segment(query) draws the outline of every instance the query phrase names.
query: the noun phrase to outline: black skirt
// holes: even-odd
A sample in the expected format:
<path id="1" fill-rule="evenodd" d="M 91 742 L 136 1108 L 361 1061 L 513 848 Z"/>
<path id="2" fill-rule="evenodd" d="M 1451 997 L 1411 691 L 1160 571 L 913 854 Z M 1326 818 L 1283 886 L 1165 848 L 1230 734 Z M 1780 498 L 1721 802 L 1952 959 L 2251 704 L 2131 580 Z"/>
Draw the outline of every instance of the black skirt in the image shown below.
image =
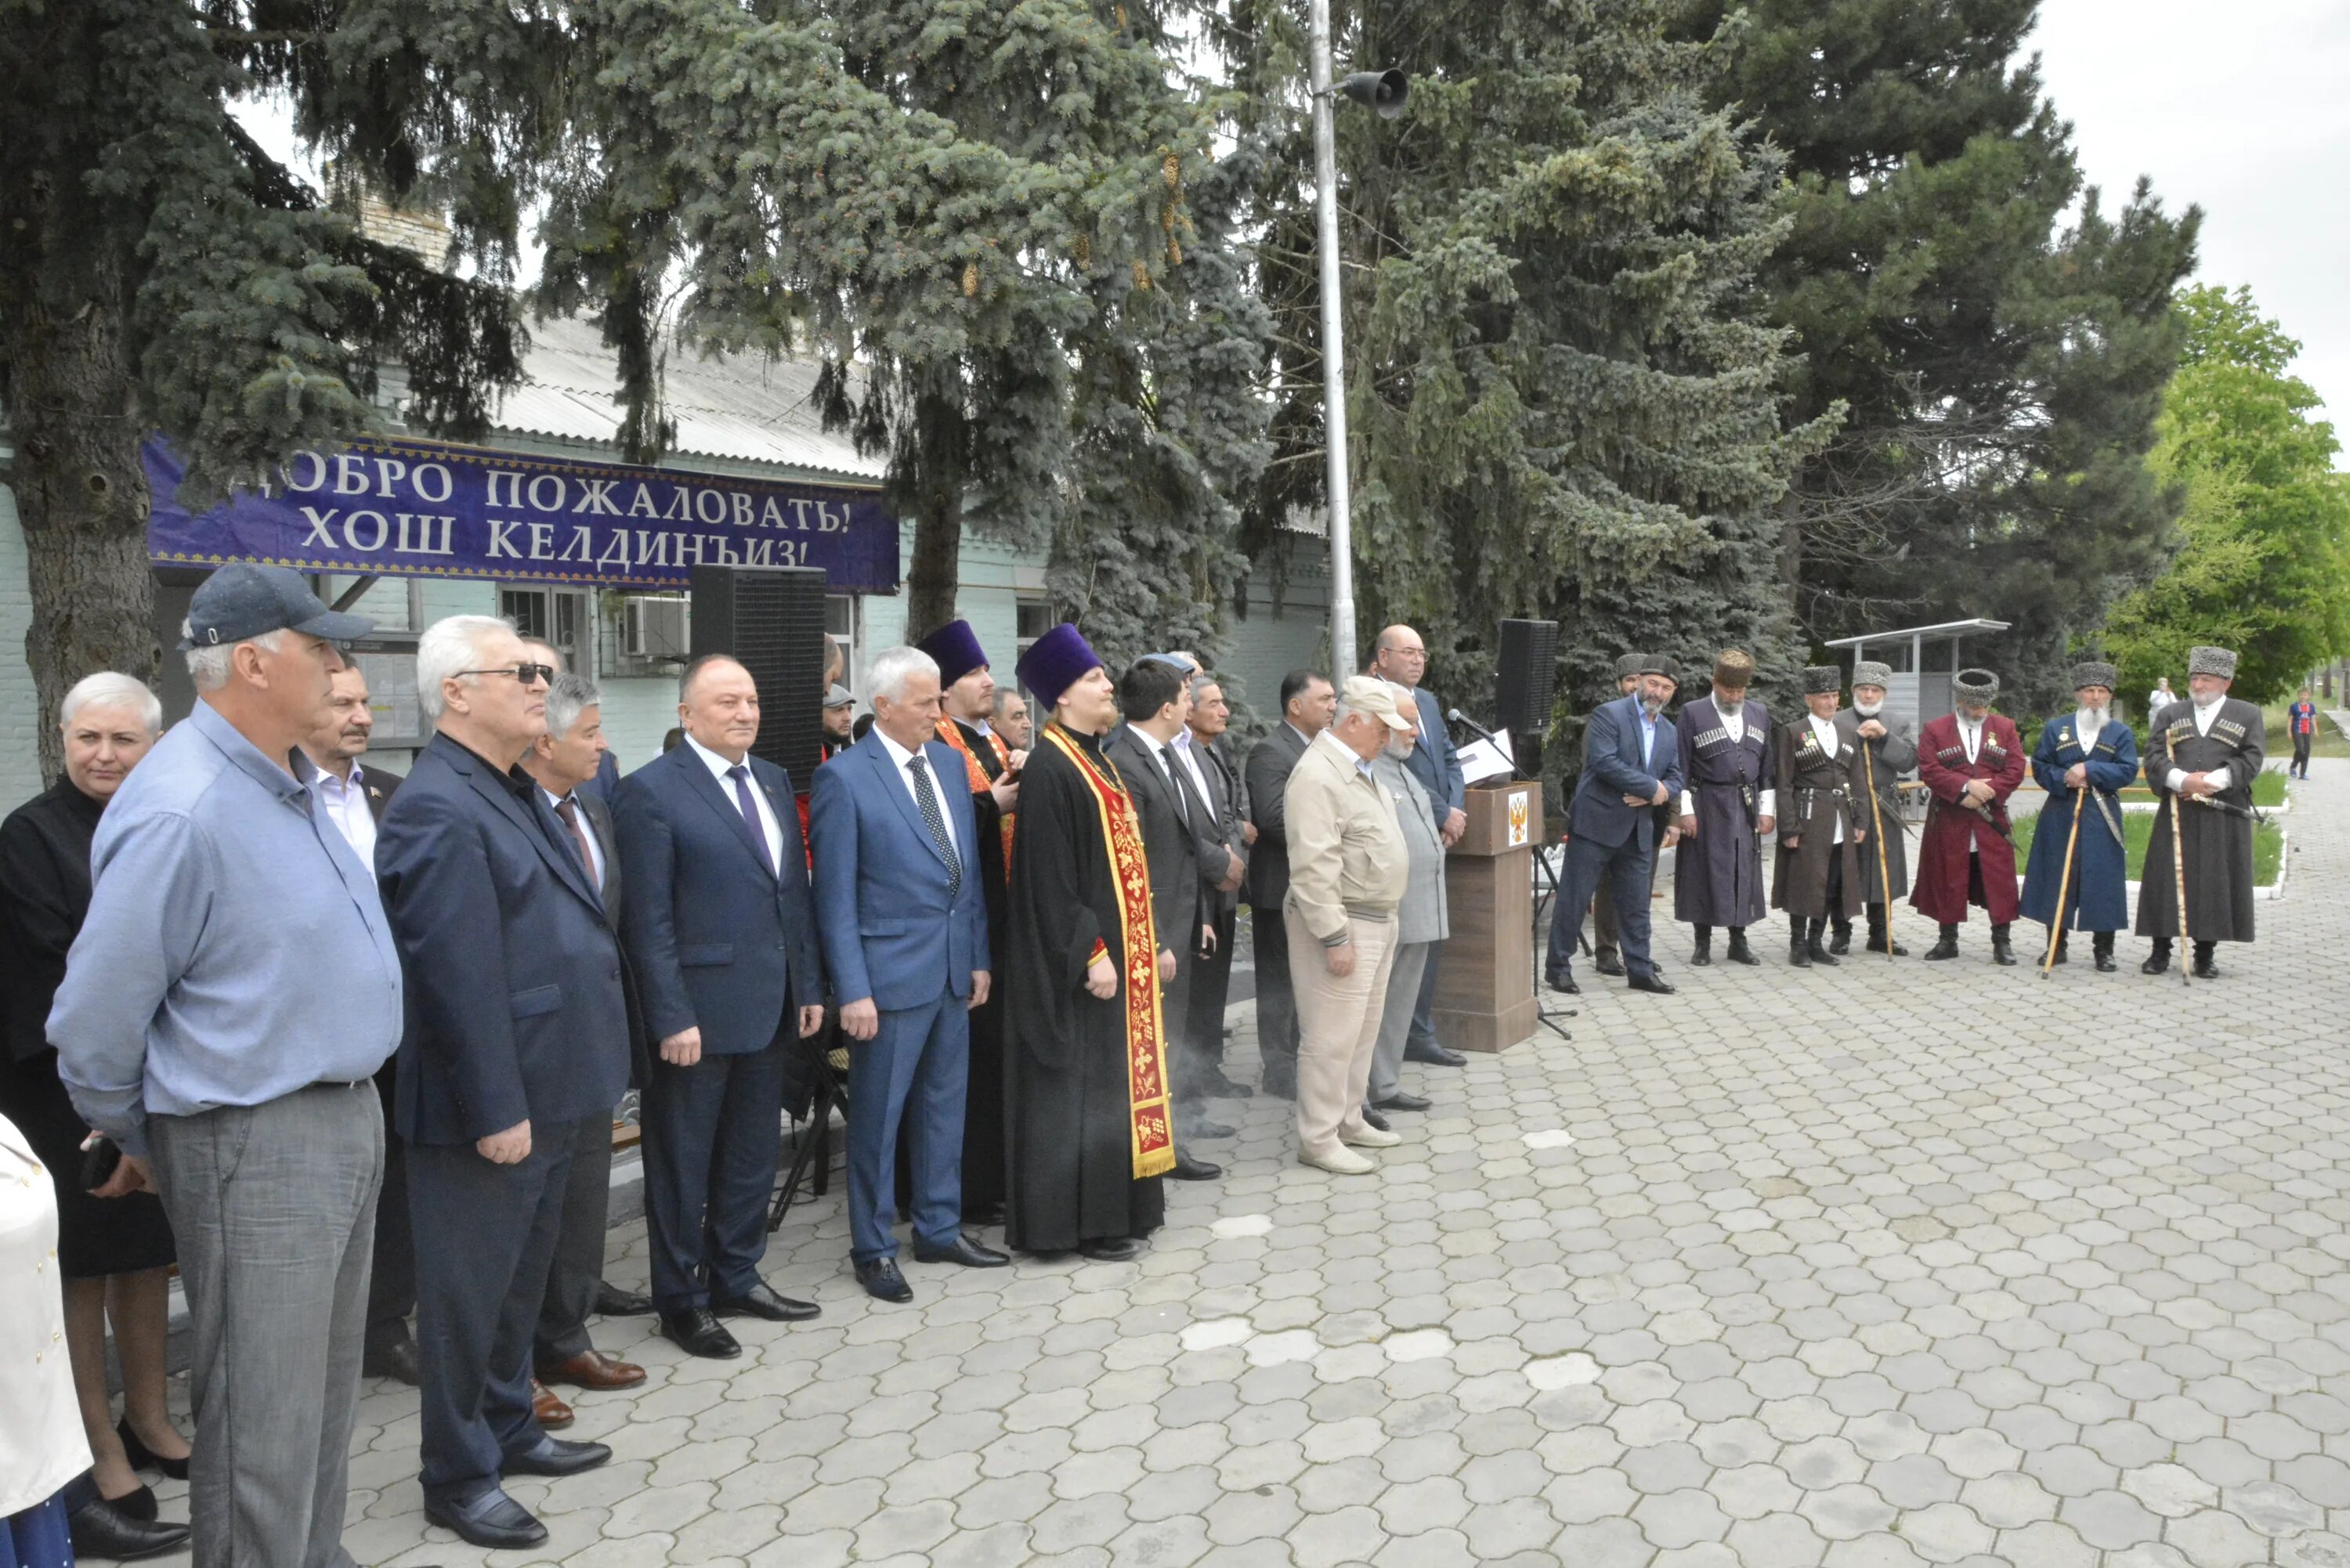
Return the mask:
<path id="1" fill-rule="evenodd" d="M 94 1198 L 79 1185 L 84 1157 L 78 1147 L 88 1131 L 57 1075 L 56 1054 L 47 1051 L 27 1061 L 0 1064 L 0 1110 L 22 1130 L 36 1155 L 53 1173 L 59 1215 L 58 1255 L 61 1273 L 68 1279 L 91 1279 L 169 1266 L 177 1260 L 174 1239 L 160 1199 L 148 1192 L 105 1199 Z"/>

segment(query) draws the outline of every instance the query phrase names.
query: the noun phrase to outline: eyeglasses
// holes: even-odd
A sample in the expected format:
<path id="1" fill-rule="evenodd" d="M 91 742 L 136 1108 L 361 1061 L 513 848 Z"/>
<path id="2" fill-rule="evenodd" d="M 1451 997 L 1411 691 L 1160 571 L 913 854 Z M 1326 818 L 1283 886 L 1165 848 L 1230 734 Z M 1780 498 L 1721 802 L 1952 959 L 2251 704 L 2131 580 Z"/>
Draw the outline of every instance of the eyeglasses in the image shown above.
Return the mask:
<path id="1" fill-rule="evenodd" d="M 556 671 L 552 666 L 542 663 L 520 663 L 515 666 L 488 669 L 463 670 L 454 673 L 460 676 L 481 676 L 496 675 L 513 677 L 521 686 L 549 683 Z"/>

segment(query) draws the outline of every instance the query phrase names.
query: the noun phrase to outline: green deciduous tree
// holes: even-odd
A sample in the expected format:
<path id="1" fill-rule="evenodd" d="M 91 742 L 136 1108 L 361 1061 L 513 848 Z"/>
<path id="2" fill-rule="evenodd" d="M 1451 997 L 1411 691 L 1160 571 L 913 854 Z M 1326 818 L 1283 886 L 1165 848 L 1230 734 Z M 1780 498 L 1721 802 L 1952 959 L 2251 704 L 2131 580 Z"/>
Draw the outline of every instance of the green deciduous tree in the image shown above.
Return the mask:
<path id="1" fill-rule="evenodd" d="M 2239 651 L 2234 694 L 2262 704 L 2291 691 L 2313 667 L 2350 647 L 2350 490 L 2332 466 L 2338 445 L 2331 424 L 2309 417 L 2320 400 L 2309 385 L 2286 372 L 2301 345 L 2259 312 L 2249 289 L 2204 286 L 2186 291 L 2179 303 L 2189 331 L 2182 362 L 2166 395 L 2154 461 L 2157 472 L 2184 492 L 2179 552 L 2166 572 L 2114 606 L 2104 639 L 2130 691 L 2145 690 L 2165 675 L 2181 691 L 2189 647 L 2215 643 Z"/>
<path id="2" fill-rule="evenodd" d="M 1834 413 L 1791 429 L 1783 417 L 1787 333 L 1765 320 L 1755 275 L 1783 235 L 1779 158 L 1706 99 L 1717 50 L 1665 37 L 1666 6 L 1649 0 L 1480 0 L 1434 5 L 1373 0 L 1350 10 L 1343 28 L 1357 64 L 1407 60 L 1415 74 L 1408 115 L 1389 126 L 1356 115 L 1340 121 L 1358 584 L 1365 627 L 1409 620 L 1430 641 L 1438 683 L 1465 693 L 1489 680 L 1497 618 L 1522 615 L 1562 620 L 1562 711 L 1614 688 L 1608 666 L 1625 649 L 1654 648 L 1701 665 L 1718 646 L 1745 644 L 1774 676 L 1785 674 L 1797 649 L 1777 566 L 1778 511 L 1794 465 L 1825 439 Z M 1306 174 L 1295 162 L 1266 193 L 1270 294 L 1281 320 L 1280 454 L 1257 503 L 1262 524 L 1318 498 L 1319 379 Z M 1245 5 L 1234 23 L 1244 80 L 1256 102 L 1280 99 L 1297 46 L 1277 5 Z"/>
<path id="3" fill-rule="evenodd" d="M 2038 7 L 2027 0 L 1687 0 L 1680 21 L 1689 36 L 1711 36 L 1726 19 L 1733 67 L 1714 89 L 1784 151 L 1795 185 L 1793 230 L 1769 267 L 1773 317 L 1795 328 L 1804 359 L 1794 383 L 1799 419 L 1843 402 L 1849 414 L 1834 441 L 1804 464 L 1783 535 L 1783 563 L 1804 632 L 1815 642 L 1871 628 L 1981 614 L 2014 622 L 2013 633 L 1979 645 L 2024 704 L 2060 702 L 2064 649 L 2097 627 L 2111 598 L 2157 568 L 2177 498 L 2163 493 L 2144 461 L 2178 338 L 2168 299 L 2191 265 L 2198 213 L 2167 216 L 2143 182 L 2115 214 L 2083 187 L 2069 136 L 2022 50 Z"/>

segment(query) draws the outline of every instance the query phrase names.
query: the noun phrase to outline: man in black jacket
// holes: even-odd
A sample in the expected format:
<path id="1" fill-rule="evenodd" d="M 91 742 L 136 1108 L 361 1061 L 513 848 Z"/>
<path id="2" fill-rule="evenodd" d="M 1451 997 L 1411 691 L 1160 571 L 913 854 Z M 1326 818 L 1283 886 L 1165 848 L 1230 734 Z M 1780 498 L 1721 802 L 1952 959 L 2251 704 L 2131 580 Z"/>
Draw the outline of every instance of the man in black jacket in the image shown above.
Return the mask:
<path id="1" fill-rule="evenodd" d="M 1326 676 L 1300 668 L 1286 674 L 1279 689 L 1284 720 L 1252 748 L 1243 772 L 1257 837 L 1248 871 L 1246 895 L 1252 912 L 1259 1045 L 1263 1065 L 1263 1086 L 1268 1094 L 1295 1097 L 1299 1027 L 1291 975 L 1283 906 L 1290 882 L 1283 799 L 1289 776 L 1312 739 L 1331 722 L 1336 707 L 1336 688 Z"/>
<path id="2" fill-rule="evenodd" d="M 1223 744 L 1231 711 L 1219 681 L 1203 674 L 1192 680 L 1191 713 L 1176 749 L 1205 792 L 1210 809 L 1202 837 L 1203 920 L 1210 926 L 1212 942 L 1197 962 L 1190 1001 L 1189 1033 L 1211 1096 L 1248 1097 L 1251 1089 L 1230 1079 L 1222 1070 L 1222 1044 L 1239 895 L 1247 869 L 1249 846 L 1254 832 L 1244 820 L 1238 773 Z"/>
<path id="3" fill-rule="evenodd" d="M 546 1540 L 546 1528 L 502 1489 L 506 1475 L 568 1476 L 609 1460 L 609 1448 L 546 1437 L 534 1416 L 530 1358 L 581 1119 L 608 1118 L 629 1077 L 629 1017 L 617 930 L 567 828 L 517 764 L 544 730 L 548 667 L 529 658 L 509 625 L 491 617 L 452 617 L 425 630 L 417 652 L 420 698 L 437 732 L 383 817 L 375 864 L 408 984 L 396 1113 L 409 1152 L 410 1199 L 419 1231 L 433 1240 L 417 1254 L 423 1484 L 427 1519 L 484 1548 L 528 1547 Z"/>

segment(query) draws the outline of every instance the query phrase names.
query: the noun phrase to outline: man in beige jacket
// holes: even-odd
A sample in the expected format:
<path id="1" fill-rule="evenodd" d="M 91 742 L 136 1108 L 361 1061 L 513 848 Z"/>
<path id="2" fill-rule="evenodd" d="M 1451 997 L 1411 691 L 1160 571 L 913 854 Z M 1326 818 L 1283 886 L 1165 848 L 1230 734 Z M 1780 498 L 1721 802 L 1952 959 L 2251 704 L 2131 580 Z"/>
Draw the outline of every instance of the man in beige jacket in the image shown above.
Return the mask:
<path id="1" fill-rule="evenodd" d="M 1340 688 L 1336 721 L 1307 747 L 1288 779 L 1284 801 L 1290 857 L 1290 884 L 1284 910 L 1300 1023 L 1296 1112 L 1301 1161 L 1336 1174 L 1368 1175 L 1378 1167 L 1356 1149 L 1393 1146 L 1399 1136 L 1369 1127 L 1360 1115 L 1396 944 L 1397 909 L 1406 891 L 1409 860 L 1393 794 L 1375 779 L 1371 765 L 1391 733 L 1413 732 L 1385 680 L 1353 676 Z"/>

